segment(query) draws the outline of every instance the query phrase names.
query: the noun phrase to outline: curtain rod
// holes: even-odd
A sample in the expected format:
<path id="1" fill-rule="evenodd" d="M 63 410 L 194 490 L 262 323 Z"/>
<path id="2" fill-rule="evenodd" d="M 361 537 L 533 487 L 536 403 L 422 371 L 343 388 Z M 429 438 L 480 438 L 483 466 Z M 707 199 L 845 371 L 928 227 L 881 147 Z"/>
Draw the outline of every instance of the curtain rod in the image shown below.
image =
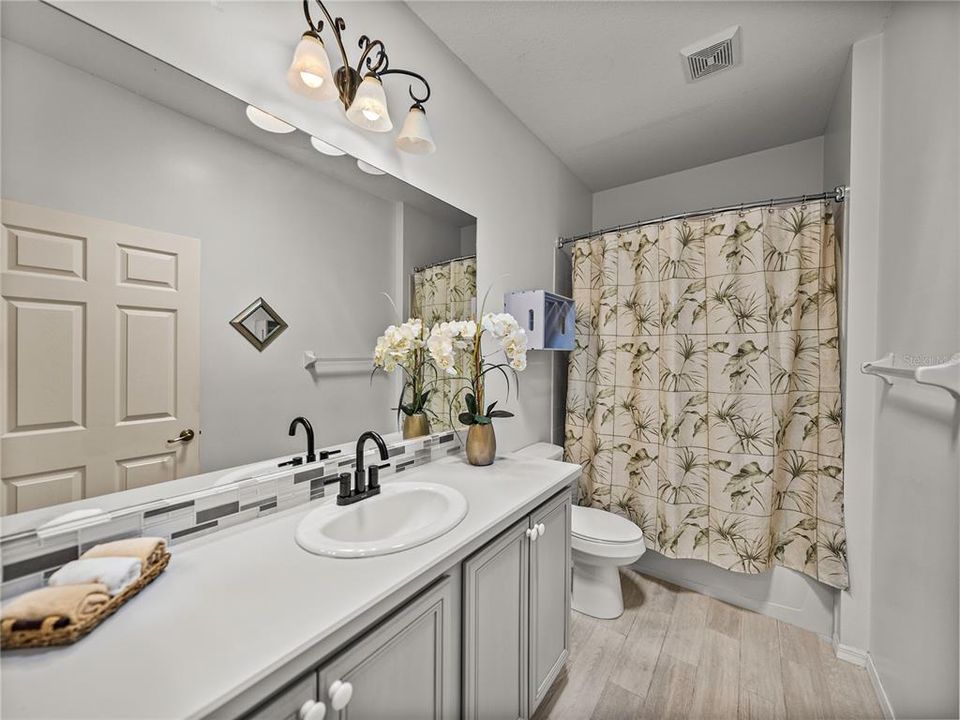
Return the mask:
<path id="1" fill-rule="evenodd" d="M 561 249 L 569 243 L 603 234 L 636 228 L 657 222 L 663 222 L 730 211 L 751 209 L 803 202 L 831 199 L 837 202 L 843 202 L 851 188 L 844 186 L 836 186 L 832 192 L 826 192 L 815 194 L 776 198 L 748 203 L 743 203 L 688 212 L 672 215 L 655 217 L 644 220 L 606 228 L 566 238 L 560 237 L 557 242 L 557 248 Z"/>
<path id="2" fill-rule="evenodd" d="M 472 254 L 441 261 L 430 264 L 420 267 L 414 267 L 412 271 L 413 273 L 420 272 L 426 269 L 448 264 L 459 261 L 476 258 L 476 254 Z"/>

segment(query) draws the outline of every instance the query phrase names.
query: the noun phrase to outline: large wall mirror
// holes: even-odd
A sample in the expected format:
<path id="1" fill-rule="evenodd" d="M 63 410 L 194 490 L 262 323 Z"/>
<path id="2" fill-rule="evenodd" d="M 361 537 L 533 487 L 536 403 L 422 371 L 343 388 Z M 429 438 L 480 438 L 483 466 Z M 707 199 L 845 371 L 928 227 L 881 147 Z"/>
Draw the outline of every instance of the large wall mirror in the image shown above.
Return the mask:
<path id="1" fill-rule="evenodd" d="M 2 4 L 2 362 L 2 513 L 8 515 L 123 491 L 134 491 L 189 477 L 212 483 L 227 469 L 258 463 L 271 467 L 305 448 L 303 435 L 288 436 L 291 419 L 305 415 L 313 424 L 318 448 L 350 442 L 365 429 L 396 433 L 396 381 L 370 375 L 372 348 L 385 327 L 414 312 L 428 320 L 472 312 L 475 302 L 476 218 L 356 160 L 316 138 L 249 109 L 245 103 L 43 3 L 33 1 Z"/>

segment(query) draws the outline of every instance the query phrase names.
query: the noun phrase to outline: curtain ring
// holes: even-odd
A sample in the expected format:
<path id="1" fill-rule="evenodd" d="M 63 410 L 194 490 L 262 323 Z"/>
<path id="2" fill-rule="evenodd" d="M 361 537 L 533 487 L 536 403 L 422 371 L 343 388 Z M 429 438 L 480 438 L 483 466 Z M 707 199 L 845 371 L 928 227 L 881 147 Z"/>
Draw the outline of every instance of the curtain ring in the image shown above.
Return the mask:
<path id="1" fill-rule="evenodd" d="M 744 217 L 744 205 L 742 202 L 738 213 L 740 218 Z"/>
<path id="2" fill-rule="evenodd" d="M 805 193 L 802 197 L 801 205 L 801 209 L 805 210 L 807 206 L 806 203 L 806 197 Z"/>
<path id="3" fill-rule="evenodd" d="M 664 229 L 664 222 L 665 216 L 661 216 L 661 218 L 659 224 L 659 229 Z"/>
<path id="4" fill-rule="evenodd" d="M 768 213 L 773 215 L 774 211 L 774 199 L 772 198 L 771 197 L 768 208 Z"/>

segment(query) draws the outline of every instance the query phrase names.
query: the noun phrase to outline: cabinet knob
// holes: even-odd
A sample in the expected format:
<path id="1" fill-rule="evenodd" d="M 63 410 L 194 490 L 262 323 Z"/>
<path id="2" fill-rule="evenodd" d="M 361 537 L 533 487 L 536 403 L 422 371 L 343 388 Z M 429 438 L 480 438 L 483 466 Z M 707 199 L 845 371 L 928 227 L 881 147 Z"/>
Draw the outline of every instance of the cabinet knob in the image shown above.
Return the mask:
<path id="1" fill-rule="evenodd" d="M 337 680 L 330 685 L 328 693 L 332 709 L 338 712 L 347 706 L 352 698 L 353 688 L 351 683 Z"/>
<path id="2" fill-rule="evenodd" d="M 538 537 L 544 535 L 546 528 L 545 529 L 545 524 L 541 523 L 540 523 L 536 525 L 536 529 L 538 534 Z"/>
<path id="3" fill-rule="evenodd" d="M 300 708 L 298 714 L 299 720 L 324 720 L 326 709 L 326 705 L 322 702 L 318 702 L 311 700 L 307 700 Z"/>
<path id="4" fill-rule="evenodd" d="M 535 527 L 526 529 L 526 534 L 528 538 L 531 542 L 535 541 L 539 535 L 537 527 Z"/>

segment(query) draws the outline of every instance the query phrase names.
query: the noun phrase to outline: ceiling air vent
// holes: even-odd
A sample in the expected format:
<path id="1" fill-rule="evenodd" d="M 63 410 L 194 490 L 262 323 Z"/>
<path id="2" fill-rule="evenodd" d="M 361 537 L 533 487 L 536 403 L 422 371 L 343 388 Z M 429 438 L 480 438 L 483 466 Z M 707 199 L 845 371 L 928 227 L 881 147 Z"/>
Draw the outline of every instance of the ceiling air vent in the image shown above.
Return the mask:
<path id="1" fill-rule="evenodd" d="M 706 76 L 738 64 L 740 60 L 740 26 L 732 26 L 705 39 L 681 49 L 684 69 L 688 82 L 700 79 Z"/>

